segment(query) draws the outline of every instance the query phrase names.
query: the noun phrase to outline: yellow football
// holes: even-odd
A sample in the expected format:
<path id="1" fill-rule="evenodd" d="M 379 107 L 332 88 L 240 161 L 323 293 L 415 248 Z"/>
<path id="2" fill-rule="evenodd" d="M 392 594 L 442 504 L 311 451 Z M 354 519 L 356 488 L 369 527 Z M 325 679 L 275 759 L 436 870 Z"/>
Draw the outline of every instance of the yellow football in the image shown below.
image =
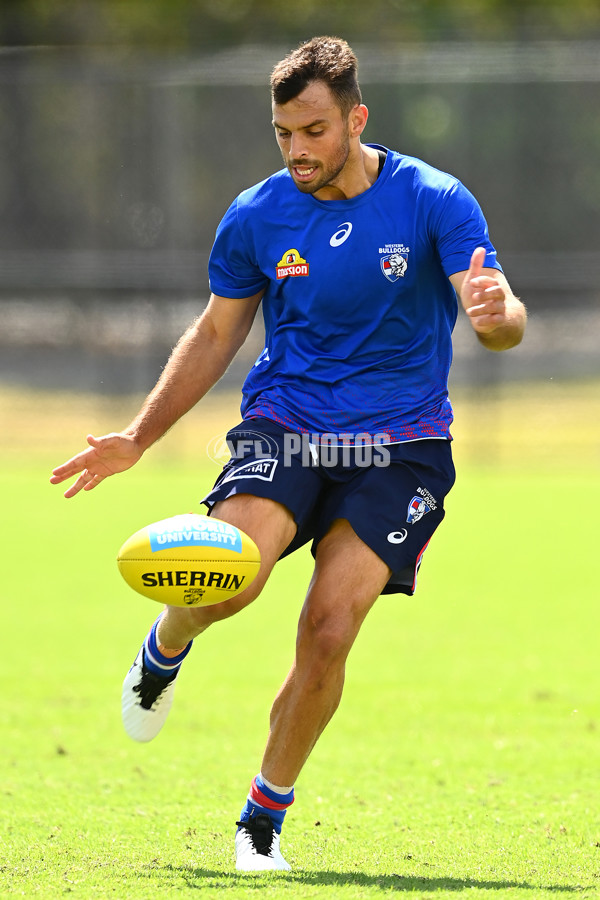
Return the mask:
<path id="1" fill-rule="evenodd" d="M 260 553 L 254 541 L 240 529 L 213 517 L 192 513 L 173 516 L 144 527 L 132 535 L 120 548 L 117 559 L 119 569 L 124 579 L 134 590 L 155 601 L 173 606 L 192 607 L 217 604 L 238 594 L 251 584 L 258 573 L 260 565 Z"/>

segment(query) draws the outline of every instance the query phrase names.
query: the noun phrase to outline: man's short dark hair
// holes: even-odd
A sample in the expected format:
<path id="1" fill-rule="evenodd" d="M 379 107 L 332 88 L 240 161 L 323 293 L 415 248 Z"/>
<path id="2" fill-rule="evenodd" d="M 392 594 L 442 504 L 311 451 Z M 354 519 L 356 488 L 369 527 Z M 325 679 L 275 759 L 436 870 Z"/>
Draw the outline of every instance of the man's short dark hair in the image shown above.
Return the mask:
<path id="1" fill-rule="evenodd" d="M 336 37 L 324 36 L 314 38 L 302 44 L 289 54 L 274 67 L 271 77 L 271 89 L 273 101 L 278 105 L 283 105 L 296 97 L 312 82 L 321 81 L 329 87 L 345 118 L 354 107 L 362 102 L 360 89 L 357 78 L 358 63 L 355 55 L 346 41 Z"/>

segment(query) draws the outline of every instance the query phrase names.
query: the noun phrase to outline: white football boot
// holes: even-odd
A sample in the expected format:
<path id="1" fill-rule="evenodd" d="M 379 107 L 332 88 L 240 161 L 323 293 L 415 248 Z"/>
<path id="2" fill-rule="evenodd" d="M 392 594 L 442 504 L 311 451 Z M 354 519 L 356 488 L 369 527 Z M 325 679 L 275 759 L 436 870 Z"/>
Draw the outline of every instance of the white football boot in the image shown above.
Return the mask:
<path id="1" fill-rule="evenodd" d="M 251 817 L 247 822 L 237 822 L 238 828 L 235 839 L 236 863 L 236 870 L 247 872 L 270 871 L 289 871 L 291 867 L 280 853 L 280 836 L 274 829 L 270 817 L 263 813 Z"/>
<path id="2" fill-rule="evenodd" d="M 178 671 L 167 678 L 155 675 L 144 666 L 144 648 L 142 647 L 124 680 L 122 691 L 122 719 L 125 730 L 130 737 L 139 742 L 147 742 L 153 739 L 160 731 L 166 719 L 172 704 L 175 681 Z"/>

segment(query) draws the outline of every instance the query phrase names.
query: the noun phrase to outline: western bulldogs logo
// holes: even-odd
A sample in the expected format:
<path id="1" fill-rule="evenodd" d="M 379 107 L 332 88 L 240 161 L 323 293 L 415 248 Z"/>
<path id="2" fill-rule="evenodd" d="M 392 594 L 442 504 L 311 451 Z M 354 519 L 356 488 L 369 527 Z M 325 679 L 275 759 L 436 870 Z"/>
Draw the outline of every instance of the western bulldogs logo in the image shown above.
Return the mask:
<path id="1" fill-rule="evenodd" d="M 406 245 L 402 243 L 387 243 L 379 247 L 380 261 L 381 270 L 387 280 L 393 283 L 404 277 L 407 271 L 410 248 Z"/>
<path id="2" fill-rule="evenodd" d="M 414 524 L 424 517 L 427 513 L 431 511 L 431 507 L 419 496 L 414 496 L 410 502 L 408 507 L 407 518 L 407 524 Z"/>
<path id="3" fill-rule="evenodd" d="M 381 258 L 381 269 L 387 280 L 393 283 L 405 275 L 408 265 L 407 256 L 400 253 L 393 253 Z"/>

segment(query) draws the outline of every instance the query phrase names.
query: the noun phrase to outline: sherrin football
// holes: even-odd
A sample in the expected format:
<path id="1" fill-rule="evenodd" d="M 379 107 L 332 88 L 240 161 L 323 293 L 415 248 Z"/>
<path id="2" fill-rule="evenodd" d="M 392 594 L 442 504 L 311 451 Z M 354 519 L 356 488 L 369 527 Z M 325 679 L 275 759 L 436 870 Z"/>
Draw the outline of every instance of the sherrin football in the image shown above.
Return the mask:
<path id="1" fill-rule="evenodd" d="M 164 604 L 183 607 L 196 607 L 217 604 L 238 594 L 252 583 L 260 568 L 260 553 L 254 541 L 240 529 L 213 517 L 192 513 L 173 516 L 149 525 L 134 533 L 122 546 L 117 557 L 118 567 L 124 579 L 134 590 L 151 599 Z"/>

